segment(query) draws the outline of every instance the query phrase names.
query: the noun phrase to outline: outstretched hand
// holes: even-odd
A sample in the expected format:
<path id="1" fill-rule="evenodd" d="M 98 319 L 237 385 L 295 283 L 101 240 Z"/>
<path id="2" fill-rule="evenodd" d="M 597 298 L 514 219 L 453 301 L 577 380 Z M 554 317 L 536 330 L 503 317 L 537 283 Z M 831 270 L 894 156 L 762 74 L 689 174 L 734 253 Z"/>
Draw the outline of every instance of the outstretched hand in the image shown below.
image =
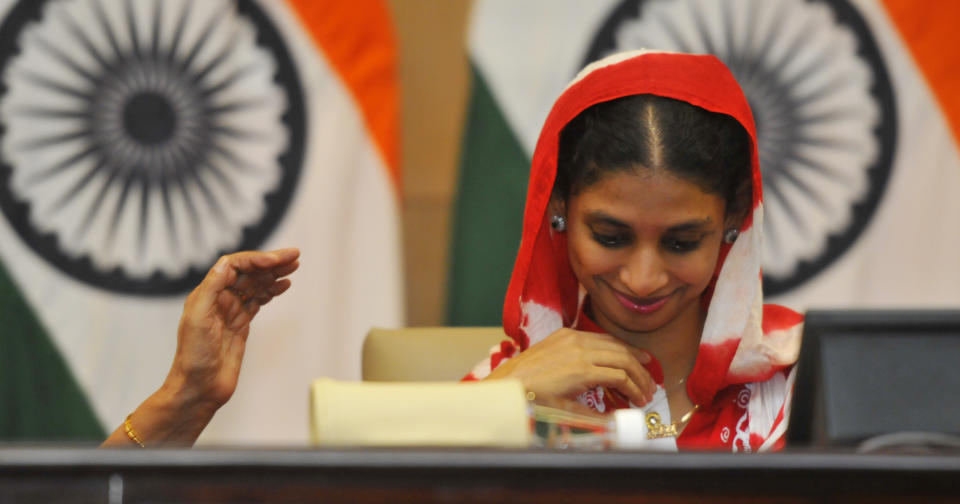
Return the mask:
<path id="1" fill-rule="evenodd" d="M 186 395 L 217 408 L 231 397 L 236 387 L 251 321 L 262 306 L 288 289 L 292 283 L 286 277 L 298 268 L 299 251 L 295 249 L 283 249 L 270 252 L 251 251 L 234 253 L 220 258 L 197 288 L 187 297 L 178 330 L 178 345 L 168 381 Z"/>

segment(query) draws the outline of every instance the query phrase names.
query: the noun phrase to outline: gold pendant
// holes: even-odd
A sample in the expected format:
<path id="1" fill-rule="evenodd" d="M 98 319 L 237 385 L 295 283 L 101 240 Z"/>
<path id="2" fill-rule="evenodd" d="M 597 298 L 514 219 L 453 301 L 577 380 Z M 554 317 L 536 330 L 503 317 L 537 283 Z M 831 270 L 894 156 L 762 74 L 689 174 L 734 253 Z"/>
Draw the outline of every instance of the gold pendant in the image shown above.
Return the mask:
<path id="1" fill-rule="evenodd" d="M 668 425 L 661 422 L 661 418 L 659 414 L 655 412 L 650 412 L 645 416 L 646 424 L 648 429 L 647 434 L 647 439 L 658 439 L 668 437 L 674 437 L 678 436 L 676 424 L 672 423 Z"/>

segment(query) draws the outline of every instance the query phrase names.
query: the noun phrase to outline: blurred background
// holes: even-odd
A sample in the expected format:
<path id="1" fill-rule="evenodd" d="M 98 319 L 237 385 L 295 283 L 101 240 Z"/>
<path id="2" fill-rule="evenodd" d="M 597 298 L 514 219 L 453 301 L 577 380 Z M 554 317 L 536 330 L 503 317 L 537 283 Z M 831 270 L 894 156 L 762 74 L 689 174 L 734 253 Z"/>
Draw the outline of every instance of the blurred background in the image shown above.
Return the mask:
<path id="1" fill-rule="evenodd" d="M 813 307 L 956 307 L 960 302 L 958 139 L 960 135 L 960 72 L 952 21 L 960 18 L 960 3 L 949 0 L 595 0 L 361 0 L 163 0 L 0 1 L 0 124 L 0 440 L 98 440 L 160 384 L 171 361 L 182 300 L 218 255 L 239 249 L 299 246 L 304 254 L 291 291 L 263 310 L 254 324 L 237 393 L 200 438 L 204 444 L 305 444 L 307 437 L 307 384 L 318 376 L 359 379 L 359 349 L 370 326 L 497 325 L 520 231 L 527 170 L 540 127 L 555 98 L 585 63 L 617 51 L 642 48 L 717 54 L 740 80 L 756 119 L 765 197 L 764 289 L 767 299 L 801 310 Z"/>

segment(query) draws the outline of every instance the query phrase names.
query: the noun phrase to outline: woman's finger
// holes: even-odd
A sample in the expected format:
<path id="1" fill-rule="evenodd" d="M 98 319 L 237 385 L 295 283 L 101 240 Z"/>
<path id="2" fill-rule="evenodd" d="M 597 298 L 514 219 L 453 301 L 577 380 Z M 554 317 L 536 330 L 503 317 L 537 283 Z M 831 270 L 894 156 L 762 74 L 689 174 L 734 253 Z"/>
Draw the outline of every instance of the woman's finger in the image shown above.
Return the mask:
<path id="1" fill-rule="evenodd" d="M 238 252 L 225 257 L 229 266 L 234 269 L 236 275 L 232 287 L 239 290 L 248 289 L 251 285 L 259 283 L 271 283 L 278 278 L 291 273 L 299 267 L 299 251 L 295 249 L 284 249 L 270 252 L 250 251 Z"/>
<path id="2" fill-rule="evenodd" d="M 282 279 L 277 281 L 268 287 L 266 289 L 272 297 L 278 296 L 287 290 L 288 290 L 292 283 L 289 279 Z"/>
<path id="3" fill-rule="evenodd" d="M 584 348 L 597 350 L 628 352 L 641 364 L 648 364 L 651 360 L 649 353 L 639 348 L 634 347 L 625 341 L 607 334 L 595 333 L 580 331 L 576 331 L 581 337 L 579 341 Z"/>
<path id="4" fill-rule="evenodd" d="M 274 279 L 278 279 L 289 275 L 298 269 L 300 265 L 299 261 L 294 261 L 294 262 L 285 264 L 275 267 L 271 271 L 272 275 Z"/>
<path id="5" fill-rule="evenodd" d="M 648 403 L 652 399 L 652 395 L 648 397 L 644 391 L 631 379 L 629 374 L 625 370 L 621 369 L 605 367 L 594 367 L 590 372 L 588 378 L 590 385 L 594 386 L 598 385 L 616 389 L 628 398 L 634 404 L 638 406 L 642 406 Z"/>
<path id="6" fill-rule="evenodd" d="M 600 351 L 594 351 L 589 354 L 589 358 L 594 365 L 599 366 L 625 370 L 632 381 L 643 391 L 644 395 L 648 400 L 652 398 L 656 391 L 657 386 L 650 374 L 632 354 L 621 351 L 615 351 L 604 350 Z"/>
<path id="7" fill-rule="evenodd" d="M 258 252 L 254 251 L 248 252 L 240 252 L 242 261 L 237 265 L 242 271 L 265 270 L 293 263 L 299 258 L 300 251 L 295 248 L 289 248 L 287 249 L 280 249 L 267 252 Z"/>
<path id="8" fill-rule="evenodd" d="M 214 266 L 210 268 L 202 281 L 186 299 L 184 307 L 184 316 L 196 316 L 203 313 L 217 302 L 221 292 L 236 281 L 237 274 L 231 263 L 230 256 L 221 256 Z"/>
<path id="9" fill-rule="evenodd" d="M 237 274 L 236 280 L 233 284 L 229 286 L 229 289 L 237 293 L 242 296 L 246 294 L 247 298 L 252 292 L 256 290 L 258 281 L 249 274 L 245 273 Z"/>
<path id="10" fill-rule="evenodd" d="M 264 292 L 272 292 L 273 287 L 277 281 L 278 276 L 271 271 L 261 271 L 263 272 L 242 273 L 237 276 L 237 280 L 227 289 L 234 292 L 245 302 L 255 298 L 262 298 Z M 292 269 L 288 271 L 292 272 Z"/>

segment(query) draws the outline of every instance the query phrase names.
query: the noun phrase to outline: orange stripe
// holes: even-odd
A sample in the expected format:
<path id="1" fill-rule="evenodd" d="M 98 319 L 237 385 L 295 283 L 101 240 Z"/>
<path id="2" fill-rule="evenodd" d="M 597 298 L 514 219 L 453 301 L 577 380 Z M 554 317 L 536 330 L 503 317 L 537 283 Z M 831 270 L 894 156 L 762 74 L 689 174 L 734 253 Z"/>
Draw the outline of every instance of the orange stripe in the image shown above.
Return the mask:
<path id="1" fill-rule="evenodd" d="M 886 10 L 902 37 L 933 91 L 950 125 L 956 141 L 960 144 L 960 51 L 960 36 L 958 36 L 957 23 L 960 18 L 960 2 L 953 0 L 932 0 L 928 1 L 906 0 L 883 0 Z"/>
<path id="2" fill-rule="evenodd" d="M 386 5 L 382 0 L 288 0 L 319 48 L 324 53 L 359 105 L 366 124 L 385 161 L 393 184 L 399 193 L 401 179 L 399 161 L 399 100 L 397 62 L 397 47 L 393 23 Z"/>

